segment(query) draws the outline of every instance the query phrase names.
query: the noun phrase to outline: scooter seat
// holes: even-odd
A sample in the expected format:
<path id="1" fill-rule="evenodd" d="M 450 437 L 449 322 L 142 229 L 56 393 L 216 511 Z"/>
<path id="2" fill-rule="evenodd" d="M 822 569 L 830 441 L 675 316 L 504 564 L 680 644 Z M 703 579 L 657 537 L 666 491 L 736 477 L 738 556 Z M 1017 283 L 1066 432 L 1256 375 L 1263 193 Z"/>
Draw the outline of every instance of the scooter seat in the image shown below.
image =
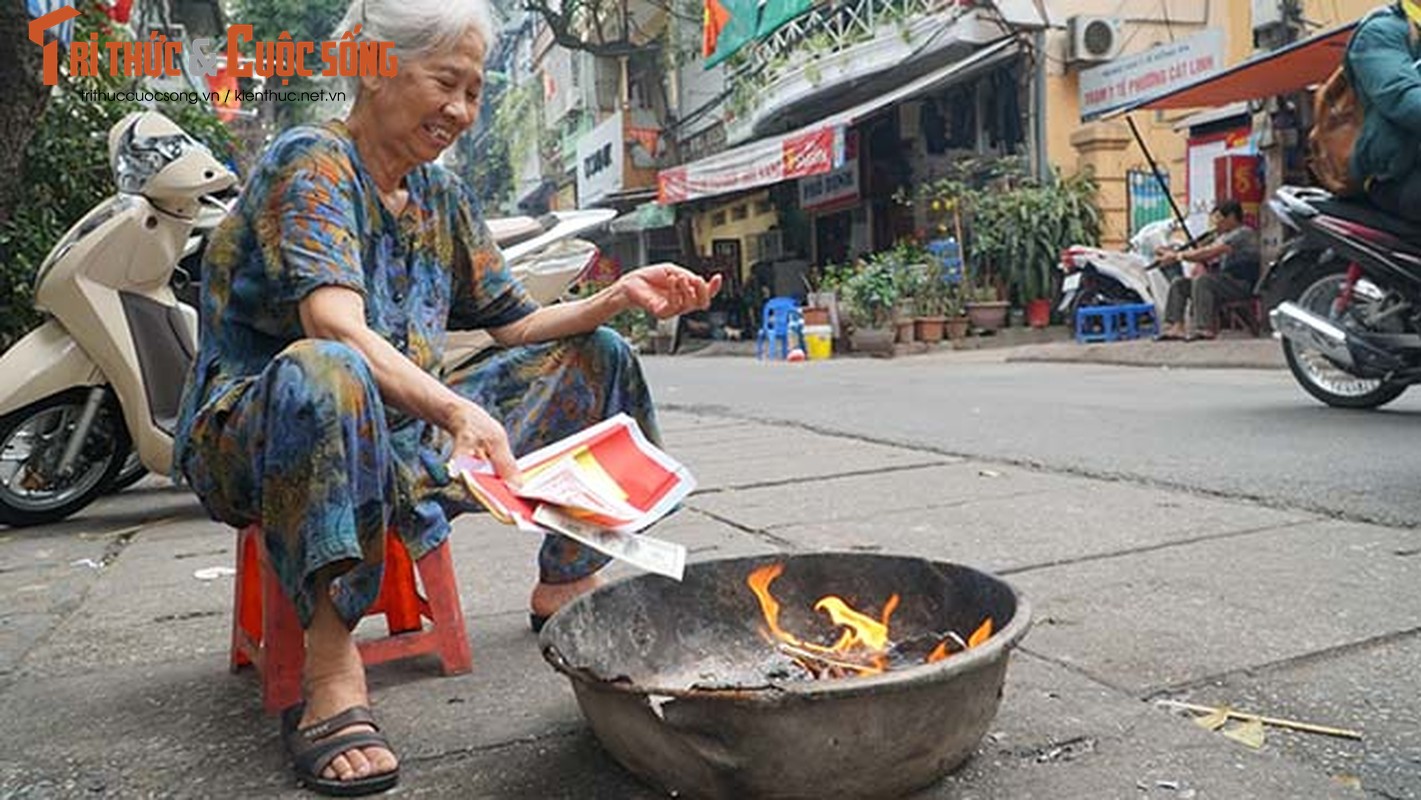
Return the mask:
<path id="1" fill-rule="evenodd" d="M 1421 249 L 1421 224 L 1409 222 L 1384 212 L 1369 203 L 1335 199 L 1315 202 L 1314 207 L 1321 213 L 1340 218 L 1391 234 L 1407 244 L 1411 250 Z"/>

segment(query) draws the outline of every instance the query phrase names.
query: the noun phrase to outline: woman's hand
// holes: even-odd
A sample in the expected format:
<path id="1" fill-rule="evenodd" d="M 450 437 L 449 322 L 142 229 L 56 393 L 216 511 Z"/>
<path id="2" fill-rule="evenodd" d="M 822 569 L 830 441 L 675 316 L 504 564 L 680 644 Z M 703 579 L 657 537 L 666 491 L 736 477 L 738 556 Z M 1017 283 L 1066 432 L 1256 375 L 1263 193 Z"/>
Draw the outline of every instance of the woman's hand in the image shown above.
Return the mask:
<path id="1" fill-rule="evenodd" d="M 490 462 L 499 476 L 511 484 L 518 483 L 519 473 L 510 445 L 505 427 L 475 403 L 464 401 L 458 405 L 450 416 L 446 428 L 454 440 L 452 457 L 467 456 Z"/>
<path id="2" fill-rule="evenodd" d="M 718 274 L 708 281 L 681 267 L 666 263 L 641 268 L 624 275 L 617 281 L 621 291 L 634 307 L 644 309 L 661 320 L 690 311 L 705 309 L 721 287 L 722 277 Z"/>

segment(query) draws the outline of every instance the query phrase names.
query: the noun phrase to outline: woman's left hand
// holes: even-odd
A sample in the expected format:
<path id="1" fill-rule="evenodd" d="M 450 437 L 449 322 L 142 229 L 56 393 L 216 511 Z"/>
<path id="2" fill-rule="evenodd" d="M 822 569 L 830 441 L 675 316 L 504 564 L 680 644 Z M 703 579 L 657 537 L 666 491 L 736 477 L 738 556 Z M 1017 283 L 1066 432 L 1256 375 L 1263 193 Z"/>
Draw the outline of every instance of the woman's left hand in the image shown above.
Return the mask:
<path id="1" fill-rule="evenodd" d="M 622 276 L 618 282 L 623 293 L 633 306 L 646 310 L 660 320 L 691 311 L 705 309 L 721 287 L 722 277 L 716 274 L 709 281 L 679 266 L 667 262 L 635 270 Z"/>

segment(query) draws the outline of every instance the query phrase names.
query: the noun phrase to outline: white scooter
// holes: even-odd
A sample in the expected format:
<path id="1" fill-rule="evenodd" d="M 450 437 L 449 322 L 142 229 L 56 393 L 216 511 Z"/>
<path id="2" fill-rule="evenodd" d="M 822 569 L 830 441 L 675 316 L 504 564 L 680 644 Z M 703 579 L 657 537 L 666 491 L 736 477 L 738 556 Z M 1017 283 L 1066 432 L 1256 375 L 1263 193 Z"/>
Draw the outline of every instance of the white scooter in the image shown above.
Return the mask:
<path id="1" fill-rule="evenodd" d="M 1174 220 L 1163 220 L 1145 225 L 1132 237 L 1127 252 L 1077 245 L 1063 251 L 1058 267 L 1065 273 L 1058 310 L 1068 319 L 1074 319 L 1076 308 L 1093 305 L 1154 304 L 1158 313 L 1163 310 L 1172 279 L 1183 272 L 1181 268 L 1158 268 L 1155 253 L 1157 247 L 1169 244 L 1171 236 L 1179 227 Z M 1185 220 L 1192 237 L 1200 236 L 1207 228 L 1207 216 L 1195 214 Z"/>
<path id="2" fill-rule="evenodd" d="M 18 526 L 51 523 L 73 514 L 113 487 L 126 461 L 131 469 L 170 474 L 174 431 L 183 384 L 196 351 L 197 319 L 195 310 L 175 297 L 170 281 L 205 207 L 217 215 L 219 206 L 211 196 L 231 188 L 238 179 L 205 149 L 162 114 L 138 111 L 115 123 L 109 134 L 110 161 L 119 189 L 71 228 L 40 265 L 35 284 L 36 306 L 48 314 L 46 321 L 0 356 L 0 465 L 0 524 Z M 540 301 L 553 301 L 594 263 L 598 253 L 592 244 L 568 242 L 567 238 L 608 221 L 615 212 L 594 210 L 541 221 L 522 218 L 491 224 L 496 237 L 519 242 L 506 249 L 515 273 L 524 273 Z M 468 362 L 484 344 L 470 340 L 458 356 Z M 475 331 L 459 336 L 476 341 Z"/>

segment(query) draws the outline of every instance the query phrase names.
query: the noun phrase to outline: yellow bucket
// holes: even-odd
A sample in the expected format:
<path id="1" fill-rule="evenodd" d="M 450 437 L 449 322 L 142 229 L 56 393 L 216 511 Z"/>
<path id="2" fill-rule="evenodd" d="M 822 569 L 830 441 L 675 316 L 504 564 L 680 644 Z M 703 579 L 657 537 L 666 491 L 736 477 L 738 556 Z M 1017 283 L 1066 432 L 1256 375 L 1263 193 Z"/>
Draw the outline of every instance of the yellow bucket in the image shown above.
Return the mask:
<path id="1" fill-rule="evenodd" d="M 808 360 L 821 360 L 830 358 L 832 351 L 832 326 L 807 326 L 803 329 Z"/>

